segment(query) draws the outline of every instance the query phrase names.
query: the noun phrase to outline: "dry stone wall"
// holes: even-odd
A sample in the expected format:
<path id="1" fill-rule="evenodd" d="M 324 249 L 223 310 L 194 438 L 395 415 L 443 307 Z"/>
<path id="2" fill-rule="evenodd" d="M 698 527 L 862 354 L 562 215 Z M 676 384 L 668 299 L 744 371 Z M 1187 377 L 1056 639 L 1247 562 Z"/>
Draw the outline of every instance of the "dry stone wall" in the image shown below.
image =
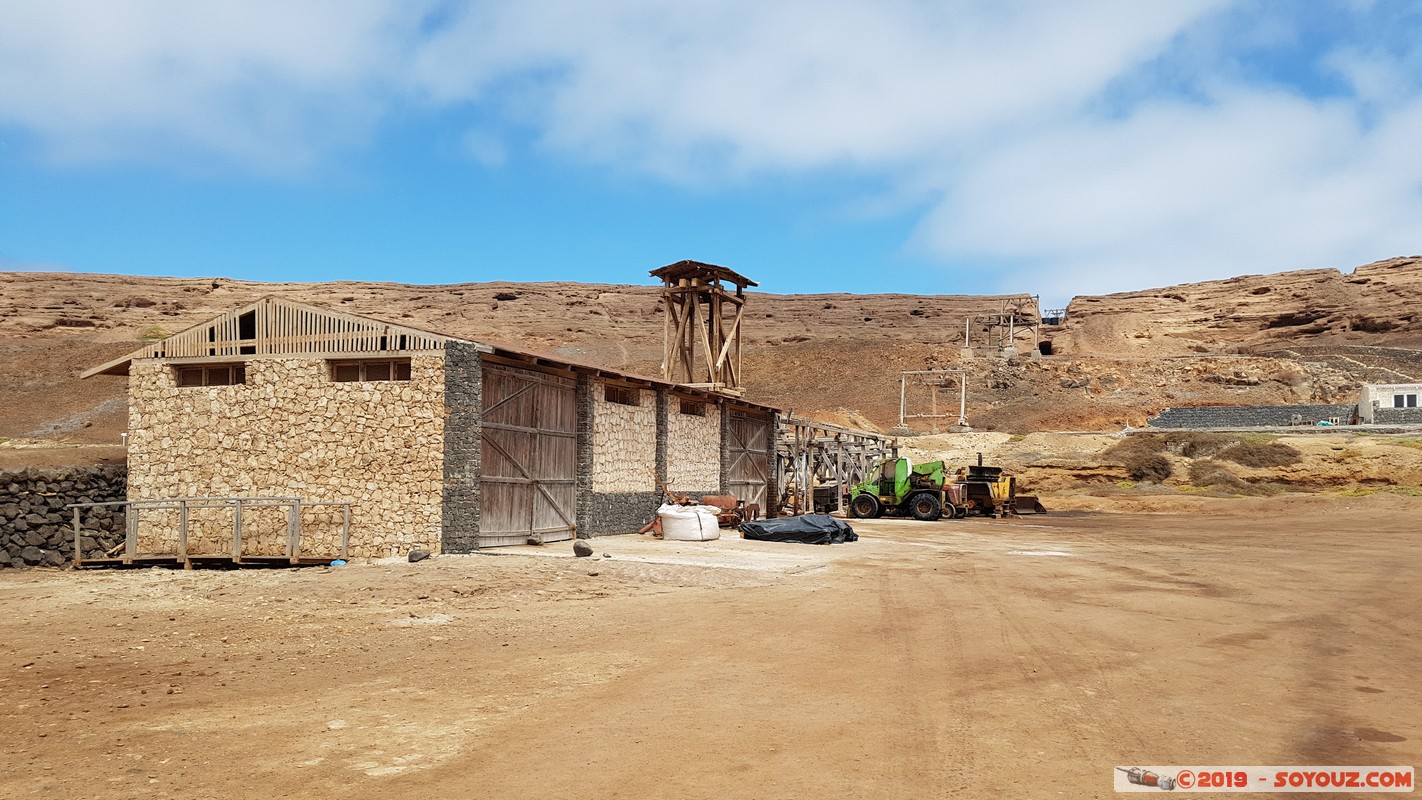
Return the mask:
<path id="1" fill-rule="evenodd" d="M 592 388 L 592 491 L 599 493 L 645 492 L 656 488 L 656 455 L 657 421 L 655 391 L 635 389 L 640 405 L 634 406 L 606 401 L 603 384 L 597 383 Z"/>
<path id="2" fill-rule="evenodd" d="M 1166 408 L 1157 416 L 1148 420 L 1147 424 L 1153 428 L 1225 428 L 1290 426 L 1295 415 L 1299 416 L 1304 424 L 1311 425 L 1320 420 L 1339 418 L 1345 425 L 1353 417 L 1357 409 L 1356 404 L 1313 404 L 1309 405 L 1182 407 Z"/>
<path id="3" fill-rule="evenodd" d="M 126 469 L 120 465 L 46 469 L 28 468 L 23 470 L 0 472 L 0 566 L 60 566 L 73 560 L 72 511 L 65 509 L 67 504 L 121 501 L 126 500 Z M 125 517 L 120 507 L 98 507 L 81 510 L 80 523 L 81 532 L 80 547 L 86 557 L 98 557 L 124 539 Z"/>
<path id="4" fill-rule="evenodd" d="M 300 358 L 254 359 L 246 364 L 246 385 L 177 388 L 172 368 L 158 361 L 135 361 L 130 378 L 129 492 L 131 499 L 219 496 L 296 496 L 309 501 L 352 501 L 350 555 L 376 557 L 402 554 L 414 546 L 438 551 L 441 535 L 445 406 L 444 357 L 434 354 L 413 357 L 410 381 L 332 382 L 325 360 Z M 285 551 L 285 513 L 244 509 L 244 554 L 279 555 Z M 232 512 L 213 510 L 190 519 L 189 552 L 231 553 Z M 340 509 L 309 509 L 302 515 L 303 555 L 335 555 L 341 524 Z M 176 512 L 146 512 L 139 518 L 140 552 L 169 552 L 176 534 Z"/>
<path id="5" fill-rule="evenodd" d="M 666 465 L 668 485 L 680 493 L 716 493 L 721 486 L 721 410 L 717 404 L 704 404 L 705 416 L 681 413 L 682 398 L 673 394 L 670 399 L 667 422 L 668 429 Z"/>

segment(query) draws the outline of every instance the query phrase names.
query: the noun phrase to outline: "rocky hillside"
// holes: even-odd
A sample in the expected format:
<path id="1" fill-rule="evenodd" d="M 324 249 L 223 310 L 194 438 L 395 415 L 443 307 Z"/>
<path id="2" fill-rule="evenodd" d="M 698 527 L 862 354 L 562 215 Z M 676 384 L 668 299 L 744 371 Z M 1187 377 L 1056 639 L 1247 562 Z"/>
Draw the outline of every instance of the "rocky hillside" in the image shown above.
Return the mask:
<path id="1" fill-rule="evenodd" d="M 59 437 L 83 441 L 113 442 L 125 425 L 124 378 L 101 376 L 80 383 L 80 371 L 268 294 L 276 295 L 435 331 L 649 375 L 658 375 L 663 333 L 659 287 L 560 283 L 523 284 L 504 282 L 425 286 L 367 282 L 259 283 L 219 279 L 180 279 L 88 274 L 0 273 L 0 370 L 16 378 L 0 386 L 0 403 L 12 411 L 0 419 L 0 437 Z M 1003 297 L 975 296 L 855 295 L 779 295 L 751 292 L 744 328 L 746 382 L 751 398 L 805 412 L 821 412 L 848 424 L 894 424 L 897 410 L 897 371 L 956 360 L 965 316 L 1002 310 Z M 868 420 L 856 414 L 861 408 L 875 409 Z"/>
<path id="2" fill-rule="evenodd" d="M 1064 326 L 1053 336 L 1054 349 L 1062 353 L 1079 354 L 1174 356 L 1201 353 L 1232 353 L 1271 350 L 1298 345 L 1392 345 L 1416 349 L 1422 342 L 1422 255 L 1363 264 L 1349 274 L 1334 270 L 1310 270 L 1240 277 L 1136 292 L 1076 298 L 1070 304 Z"/>
<path id="3" fill-rule="evenodd" d="M 1002 310 L 1001 297 L 751 293 L 746 326 L 745 377 L 750 397 L 839 424 L 886 429 L 897 425 L 900 371 L 964 365 L 970 370 L 968 421 L 985 430 L 1114 430 L 1174 405 L 1345 402 L 1363 381 L 1422 376 L 1422 313 L 1409 298 L 1422 297 L 1422 257 L 1366 264 L 1350 274 L 1320 270 L 1238 278 L 1151 291 L 1075 299 L 1063 326 L 1042 329 L 1053 355 L 1035 356 L 1030 333 L 1019 335 L 1019 358 L 960 360 L 965 317 Z M 101 377 L 79 382 L 79 371 L 269 293 L 436 331 L 646 374 L 657 374 L 663 327 L 657 287 L 554 283 L 479 283 L 433 286 L 354 282 L 265 284 L 221 279 L 180 279 L 80 274 L 0 273 L 0 398 L 0 436 L 11 448 L 35 441 L 114 444 L 126 426 L 125 378 Z M 940 410 L 956 413 L 956 390 L 940 396 Z M 911 390 L 914 409 L 927 411 L 928 391 Z"/>

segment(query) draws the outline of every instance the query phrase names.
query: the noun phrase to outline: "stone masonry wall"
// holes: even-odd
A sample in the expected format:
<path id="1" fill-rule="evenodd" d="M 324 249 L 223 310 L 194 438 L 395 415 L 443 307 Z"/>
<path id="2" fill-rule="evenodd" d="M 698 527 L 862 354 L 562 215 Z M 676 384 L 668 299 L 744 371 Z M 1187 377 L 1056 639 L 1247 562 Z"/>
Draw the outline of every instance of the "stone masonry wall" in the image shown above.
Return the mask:
<path id="1" fill-rule="evenodd" d="M 414 546 L 439 550 L 444 476 L 445 375 L 442 354 L 412 357 L 411 381 L 332 382 L 325 360 L 300 358 L 256 359 L 247 362 L 245 386 L 177 388 L 172 368 L 158 361 L 135 361 L 130 378 L 129 493 L 131 500 L 207 496 L 300 496 L 309 501 L 352 501 L 350 555 L 376 557 L 402 554 Z M 284 545 L 284 514 L 272 510 L 243 512 L 245 554 L 280 554 Z M 190 519 L 189 552 L 231 552 L 231 513 L 214 511 Z M 303 555 L 335 554 L 340 531 L 339 513 L 312 509 L 303 519 Z M 177 522 L 161 513 L 146 513 L 139 519 L 139 552 L 171 551 Z"/>
<path id="2" fill-rule="evenodd" d="M 1383 407 L 1374 411 L 1374 424 L 1387 425 L 1422 425 L 1422 408 L 1405 408 Z"/>
<path id="3" fill-rule="evenodd" d="M 477 550 L 480 527 L 480 475 L 482 452 L 482 361 L 475 345 L 450 341 L 446 346 L 445 389 L 446 421 L 445 425 L 442 551 L 454 553 L 467 553 Z"/>
<path id="4" fill-rule="evenodd" d="M 705 417 L 680 413 L 682 398 L 672 395 L 670 399 L 667 418 L 668 433 L 667 444 L 667 482 L 676 492 L 698 494 L 719 492 L 721 487 L 721 406 L 713 403 L 705 403 Z"/>
<path id="5" fill-rule="evenodd" d="M 73 559 L 72 511 L 64 508 L 71 503 L 122 501 L 126 499 L 126 468 L 122 466 L 104 466 L 17 470 L 0 472 L 0 567 L 30 565 L 61 566 Z M 121 507 L 99 507 L 80 510 L 81 548 L 87 557 L 99 557 L 124 539 L 125 517 Z"/>
<path id="6" fill-rule="evenodd" d="M 592 387 L 592 491 L 602 493 L 643 492 L 655 489 L 656 469 L 656 443 L 657 421 L 655 391 L 639 389 L 640 405 L 633 406 L 606 401 L 603 384 L 595 382 Z"/>
<path id="7" fill-rule="evenodd" d="M 1356 412 L 1356 404 L 1323 404 L 1317 405 L 1234 406 L 1167 408 L 1148 422 L 1148 426 L 1155 428 L 1214 428 L 1288 426 L 1294 414 L 1299 414 L 1305 423 L 1310 424 L 1338 416 L 1346 425 Z"/>
<path id="8" fill-rule="evenodd" d="M 606 402 L 604 384 L 584 375 L 578 385 L 579 435 L 577 534 L 580 538 L 634 532 L 651 519 L 663 496 L 657 484 L 660 453 L 663 445 L 658 420 L 666 405 L 659 392 L 639 389 L 640 406 Z"/>

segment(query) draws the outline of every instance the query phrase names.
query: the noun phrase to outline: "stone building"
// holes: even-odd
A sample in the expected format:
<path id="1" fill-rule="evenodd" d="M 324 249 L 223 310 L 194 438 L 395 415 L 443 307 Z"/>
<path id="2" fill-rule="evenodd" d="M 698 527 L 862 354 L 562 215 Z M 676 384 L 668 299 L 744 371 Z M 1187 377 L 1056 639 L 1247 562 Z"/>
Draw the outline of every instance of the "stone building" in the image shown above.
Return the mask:
<path id="1" fill-rule="evenodd" d="M 682 494 L 731 494 L 767 509 L 778 491 L 772 460 L 781 417 L 778 409 L 706 390 L 439 334 L 267 296 L 84 373 L 129 375 L 128 494 L 130 501 L 204 497 L 284 497 L 316 502 L 350 502 L 350 554 L 362 556 L 395 556 L 416 547 L 453 552 L 523 542 L 536 533 L 546 541 L 635 531 L 652 517 L 667 485 Z M 186 547 L 221 549 L 231 538 L 232 520 L 215 518 L 194 526 Z M 255 509 L 245 521 L 258 548 L 263 535 L 278 547 L 284 521 L 262 519 Z M 144 535 L 162 538 L 174 525 L 170 515 L 149 514 Z M 318 524 L 300 528 L 319 541 Z"/>
<path id="2" fill-rule="evenodd" d="M 1422 384 L 1414 383 L 1405 384 L 1366 384 L 1361 388 L 1358 409 L 1359 416 L 1365 424 L 1405 425 L 1422 424 L 1422 403 L 1418 403 L 1422 395 Z"/>

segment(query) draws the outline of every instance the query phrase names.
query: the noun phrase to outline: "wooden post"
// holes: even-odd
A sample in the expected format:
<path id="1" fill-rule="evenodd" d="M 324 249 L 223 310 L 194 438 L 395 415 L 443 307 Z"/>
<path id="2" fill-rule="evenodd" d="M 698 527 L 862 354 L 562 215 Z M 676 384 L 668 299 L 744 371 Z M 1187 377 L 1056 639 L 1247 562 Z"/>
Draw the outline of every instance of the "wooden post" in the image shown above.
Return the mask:
<path id="1" fill-rule="evenodd" d="M 290 511 L 289 536 L 290 534 L 289 553 L 290 562 L 294 564 L 299 562 L 301 546 L 301 518 L 302 500 L 295 500 Z"/>
<path id="2" fill-rule="evenodd" d="M 906 423 L 905 414 L 906 416 L 906 376 L 901 372 L 901 391 L 900 406 L 899 427 L 905 427 Z"/>
<path id="3" fill-rule="evenodd" d="M 242 520 L 242 504 L 241 499 L 234 499 L 234 510 L 233 539 L 232 558 L 235 563 L 240 563 L 242 554 L 241 536 Z"/>
<path id="4" fill-rule="evenodd" d="M 343 524 L 340 556 L 343 560 L 348 558 L 348 549 L 350 526 L 350 503 L 343 503 Z"/>
<path id="5" fill-rule="evenodd" d="M 839 452 L 836 456 L 836 465 L 838 469 L 839 475 L 835 477 L 835 511 L 841 513 L 845 513 L 845 492 L 849 492 L 849 486 L 845 486 L 845 444 L 836 432 L 835 441 L 839 446 Z"/>
<path id="6" fill-rule="evenodd" d="M 77 506 L 72 509 L 73 531 L 74 542 L 72 563 L 75 568 L 79 567 L 82 561 L 81 536 L 80 510 Z"/>
<path id="7" fill-rule="evenodd" d="M 179 542 L 178 555 L 183 564 L 184 568 L 189 570 L 193 567 L 188 556 L 189 512 L 187 499 L 179 499 Z"/>
<path id="8" fill-rule="evenodd" d="M 138 526 L 139 506 L 132 503 L 124 503 L 127 511 L 125 519 L 126 526 L 125 535 L 125 546 L 123 564 L 131 564 L 136 554 L 136 550 Z"/>

